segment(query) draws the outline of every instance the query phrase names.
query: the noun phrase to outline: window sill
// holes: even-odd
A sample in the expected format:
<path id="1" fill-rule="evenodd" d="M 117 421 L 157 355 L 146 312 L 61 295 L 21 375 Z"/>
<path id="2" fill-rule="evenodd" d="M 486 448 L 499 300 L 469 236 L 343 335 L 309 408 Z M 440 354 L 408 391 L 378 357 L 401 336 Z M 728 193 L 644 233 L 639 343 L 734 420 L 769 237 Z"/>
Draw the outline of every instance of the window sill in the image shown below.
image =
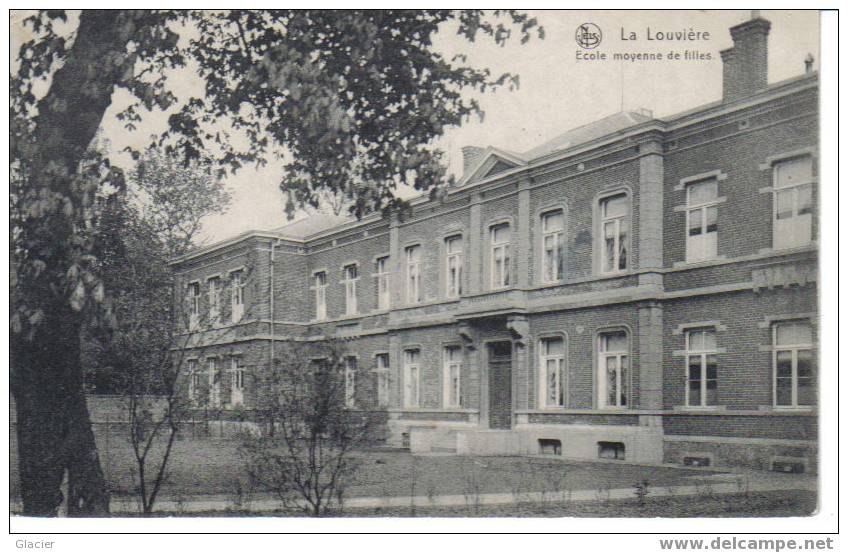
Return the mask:
<path id="1" fill-rule="evenodd" d="M 690 268 L 707 267 L 717 263 L 720 263 L 727 260 L 726 256 L 722 255 L 719 255 L 711 258 L 695 261 L 678 261 L 673 263 L 673 268 Z"/>
<path id="2" fill-rule="evenodd" d="M 727 411 L 727 407 L 723 405 L 707 406 L 676 406 L 673 408 L 675 412 L 723 412 Z"/>
<path id="3" fill-rule="evenodd" d="M 785 255 L 810 251 L 816 251 L 818 247 L 817 241 L 811 241 L 809 244 L 798 246 L 782 248 L 764 248 L 759 250 L 758 253 L 764 255 Z"/>
<path id="4" fill-rule="evenodd" d="M 479 413 L 479 409 L 457 407 L 455 408 L 439 408 L 417 407 L 392 407 L 385 409 L 391 413 L 467 413 L 474 414 Z"/>
<path id="5" fill-rule="evenodd" d="M 772 412 L 787 413 L 811 413 L 817 410 L 815 406 L 761 406 L 760 410 Z"/>

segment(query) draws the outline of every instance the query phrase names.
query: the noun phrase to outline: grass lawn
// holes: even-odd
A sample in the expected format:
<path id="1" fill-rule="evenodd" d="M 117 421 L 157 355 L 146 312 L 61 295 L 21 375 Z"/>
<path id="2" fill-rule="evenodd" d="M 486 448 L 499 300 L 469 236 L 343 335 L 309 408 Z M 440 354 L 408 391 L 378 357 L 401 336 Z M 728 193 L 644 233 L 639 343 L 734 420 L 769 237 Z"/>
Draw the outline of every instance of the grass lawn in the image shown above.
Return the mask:
<path id="1" fill-rule="evenodd" d="M 815 512 L 817 504 L 816 493 L 807 491 L 771 491 L 746 494 L 719 494 L 694 497 L 648 497 L 642 505 L 635 499 L 613 501 L 532 503 L 506 505 L 442 507 L 393 508 L 355 509 L 333 515 L 340 517 L 548 517 L 552 518 L 569 517 L 614 517 L 637 518 L 658 517 L 669 518 L 705 517 L 716 518 L 809 516 Z M 252 512 L 248 510 L 198 513 L 158 512 L 153 516 L 203 516 L 207 517 L 234 516 L 290 517 L 304 515 L 298 512 Z"/>
<path id="2" fill-rule="evenodd" d="M 463 494 L 468 493 L 505 493 L 618 488 L 628 488 L 645 478 L 651 486 L 692 485 L 692 477 L 709 476 L 705 471 L 639 466 L 609 462 L 576 462 L 542 458 L 510 457 L 414 456 L 407 452 L 387 449 L 359 453 L 360 468 L 346 492 L 347 497 Z M 248 479 L 238 452 L 238 440 L 221 438 L 193 438 L 189 435 L 175 442 L 168 468 L 168 478 L 159 497 L 189 497 L 213 494 L 235 494 L 236 490 L 249 491 Z M 124 429 L 96 425 L 95 430 L 102 463 L 110 490 L 115 496 L 130 495 L 136 485 L 134 457 Z M 10 449 L 12 496 L 15 497 L 18 482 L 16 448 L 13 432 Z M 160 448 L 154 450 L 153 457 L 161 455 Z"/>

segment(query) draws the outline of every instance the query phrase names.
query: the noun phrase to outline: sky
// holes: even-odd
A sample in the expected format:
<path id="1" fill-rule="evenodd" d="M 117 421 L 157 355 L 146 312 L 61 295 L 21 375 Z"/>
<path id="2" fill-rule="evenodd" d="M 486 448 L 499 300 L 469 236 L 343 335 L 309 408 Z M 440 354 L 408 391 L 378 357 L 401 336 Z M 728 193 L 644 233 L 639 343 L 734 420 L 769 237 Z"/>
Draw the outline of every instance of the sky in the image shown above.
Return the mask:
<path id="1" fill-rule="evenodd" d="M 570 129 L 623 110 L 647 109 L 660 118 L 721 99 L 722 67 L 718 52 L 733 45 L 728 28 L 750 18 L 750 11 L 572 11 L 531 11 L 545 30 L 544 40 L 534 38 L 524 45 L 513 39 L 501 48 L 484 39 L 471 44 L 453 33 L 439 33 L 433 45 L 449 59 L 458 52 L 467 55 L 469 65 L 490 68 L 494 75 L 506 72 L 520 75 L 520 87 L 516 90 L 503 89 L 487 94 L 474 93 L 486 115 L 482 123 L 476 117 L 445 133 L 438 145 L 448 153 L 449 171 L 459 177 L 462 169 L 461 148 L 466 145 L 497 146 L 522 153 Z M 226 213 L 204 219 L 201 242 L 209 244 L 249 230 L 267 230 L 287 223 L 278 184 L 282 172 L 279 165 L 271 163 L 262 169 L 246 168 L 225 181 L 233 193 L 233 202 Z M 762 10 L 761 15 L 772 22 L 769 38 L 769 83 L 803 74 L 806 54 L 819 58 L 819 14 L 815 11 Z M 591 52 L 605 52 L 610 59 L 614 52 L 647 53 L 692 50 L 711 54 L 708 61 L 577 61 L 576 27 L 591 21 L 603 31 L 602 43 Z M 127 132 L 113 116 L 128 101 L 118 93 L 104 119 L 103 135 L 117 152 L 125 146 L 143 144 L 150 134 L 163 130 L 166 118 L 162 113 L 150 113 L 136 132 Z M 653 32 L 691 30 L 711 33 L 710 40 L 697 42 L 662 42 L 645 40 L 648 27 Z M 203 82 L 187 68 L 173 74 L 178 98 L 202 91 Z M 625 36 L 634 31 L 639 40 L 622 41 L 622 29 Z M 14 19 L 12 23 L 13 52 L 16 33 Z M 129 158 L 115 162 L 129 165 Z"/>

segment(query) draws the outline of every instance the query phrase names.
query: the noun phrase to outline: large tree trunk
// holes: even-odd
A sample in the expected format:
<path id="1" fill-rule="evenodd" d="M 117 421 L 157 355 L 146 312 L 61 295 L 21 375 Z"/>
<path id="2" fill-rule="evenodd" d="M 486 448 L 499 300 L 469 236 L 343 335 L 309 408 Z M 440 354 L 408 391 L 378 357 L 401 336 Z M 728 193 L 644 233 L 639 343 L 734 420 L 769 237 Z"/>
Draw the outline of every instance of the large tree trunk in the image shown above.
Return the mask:
<path id="1" fill-rule="evenodd" d="M 17 335 L 12 338 L 12 359 L 15 367 L 31 367 L 39 370 L 13 370 L 12 388 L 16 402 L 19 467 L 24 514 L 40 516 L 55 516 L 63 500 L 60 488 L 66 470 L 69 484 L 68 513 L 72 515 L 91 515 L 108 513 L 108 495 L 85 402 L 80 364 L 79 315 L 66 306 L 56 306 L 40 326 L 32 340 Z"/>
<path id="2" fill-rule="evenodd" d="M 25 515 L 56 515 L 63 499 L 60 488 L 66 470 L 68 474 L 69 490 L 68 514 L 73 515 L 107 514 L 109 501 L 83 392 L 80 359 L 80 328 L 82 316 L 70 306 L 64 274 L 80 253 L 74 225 L 83 201 L 73 184 L 73 179 L 111 101 L 114 87 L 132 73 L 133 58 L 126 49 L 147 13 L 127 10 L 88 10 L 82 12 L 74 41 L 61 67 L 54 74 L 49 91 L 39 102 L 33 137 L 34 143 L 26 161 L 31 170 L 28 176 L 28 186 L 36 187 L 44 199 L 61 198 L 60 202 L 24 223 L 19 243 L 26 251 L 26 264 L 41 263 L 46 269 L 26 281 L 19 281 L 16 293 L 28 308 L 41 310 L 44 317 L 31 336 L 26 333 L 12 335 L 12 380 L 17 409 L 17 430 L 22 497 Z M 67 201 L 74 208 L 70 214 L 67 210 Z"/>

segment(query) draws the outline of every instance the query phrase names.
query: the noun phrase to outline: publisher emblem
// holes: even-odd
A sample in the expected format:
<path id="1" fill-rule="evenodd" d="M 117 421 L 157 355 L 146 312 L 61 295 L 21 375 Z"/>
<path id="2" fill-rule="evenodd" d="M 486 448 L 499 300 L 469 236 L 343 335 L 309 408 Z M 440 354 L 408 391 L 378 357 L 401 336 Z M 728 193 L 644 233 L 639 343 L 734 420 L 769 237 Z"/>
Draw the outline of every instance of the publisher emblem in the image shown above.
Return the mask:
<path id="1" fill-rule="evenodd" d="M 601 29 L 593 23 L 584 23 L 579 25 L 575 33 L 575 40 L 579 46 L 585 49 L 593 49 L 601 43 L 602 37 Z"/>

